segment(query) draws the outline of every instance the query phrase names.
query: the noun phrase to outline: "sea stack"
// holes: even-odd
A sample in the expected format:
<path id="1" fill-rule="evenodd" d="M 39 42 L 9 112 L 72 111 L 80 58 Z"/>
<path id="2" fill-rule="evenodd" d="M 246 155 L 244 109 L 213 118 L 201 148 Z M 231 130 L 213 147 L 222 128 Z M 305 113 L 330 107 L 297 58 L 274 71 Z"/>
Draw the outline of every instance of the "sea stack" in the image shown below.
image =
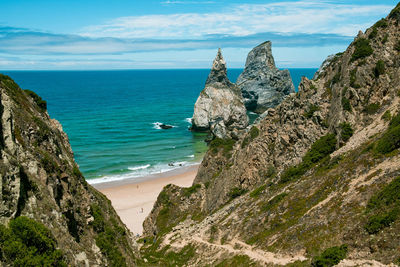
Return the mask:
<path id="1" fill-rule="evenodd" d="M 241 90 L 247 110 L 258 113 L 262 113 L 268 109 L 276 106 L 289 94 L 295 92 L 293 83 L 290 74 L 289 70 L 280 70 L 276 68 L 271 49 L 271 42 L 267 41 L 252 49 L 248 54 L 244 71 L 241 74 L 238 78 L 236 84 Z"/>
<path id="2" fill-rule="evenodd" d="M 227 72 L 226 63 L 223 57 L 220 49 L 219 49 L 211 70 L 206 82 L 205 87 L 201 92 L 194 106 L 194 113 L 192 119 L 192 130 L 197 131 L 210 131 L 215 136 L 221 138 L 228 138 L 233 136 L 237 130 L 243 129 L 247 127 L 249 122 L 240 89 L 234 84 L 230 82 L 227 76 Z"/>

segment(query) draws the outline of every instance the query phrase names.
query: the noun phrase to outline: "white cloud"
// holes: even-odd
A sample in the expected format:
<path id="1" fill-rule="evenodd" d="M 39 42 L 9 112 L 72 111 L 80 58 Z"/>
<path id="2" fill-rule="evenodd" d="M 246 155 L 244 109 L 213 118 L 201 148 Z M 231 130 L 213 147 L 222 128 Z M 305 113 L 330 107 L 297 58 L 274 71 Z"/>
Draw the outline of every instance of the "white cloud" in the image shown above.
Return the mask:
<path id="1" fill-rule="evenodd" d="M 81 35 L 93 37 L 144 38 L 160 39 L 169 38 L 181 39 L 194 38 L 202 38 L 208 35 L 217 34 L 223 34 L 237 36 L 243 36 L 265 32 L 292 33 L 328 33 L 349 36 L 357 35 L 358 30 L 363 29 L 378 18 L 388 13 L 392 7 L 387 5 L 378 5 L 333 4 L 325 1 L 300 1 L 296 2 L 284 2 L 265 4 L 245 4 L 231 6 L 220 12 L 210 13 L 194 13 L 159 15 L 130 16 L 117 18 L 102 25 L 97 25 L 86 27 L 81 31 Z M 185 1 L 166 1 L 165 4 L 177 4 Z"/>

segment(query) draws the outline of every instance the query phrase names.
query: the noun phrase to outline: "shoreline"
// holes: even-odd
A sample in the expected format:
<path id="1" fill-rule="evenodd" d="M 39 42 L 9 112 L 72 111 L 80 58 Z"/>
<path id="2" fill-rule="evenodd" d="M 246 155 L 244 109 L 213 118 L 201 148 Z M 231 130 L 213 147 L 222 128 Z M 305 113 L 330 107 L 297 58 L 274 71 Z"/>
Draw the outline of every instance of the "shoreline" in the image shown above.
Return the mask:
<path id="1" fill-rule="evenodd" d="M 169 171 L 164 173 L 155 174 L 138 178 L 94 184 L 92 186 L 105 195 L 110 199 L 114 208 L 121 219 L 130 231 L 135 235 L 141 235 L 143 230 L 142 224 L 145 219 L 150 213 L 159 194 L 167 184 L 174 184 L 183 187 L 189 187 L 191 186 L 199 168 L 200 164 L 196 164 Z"/>

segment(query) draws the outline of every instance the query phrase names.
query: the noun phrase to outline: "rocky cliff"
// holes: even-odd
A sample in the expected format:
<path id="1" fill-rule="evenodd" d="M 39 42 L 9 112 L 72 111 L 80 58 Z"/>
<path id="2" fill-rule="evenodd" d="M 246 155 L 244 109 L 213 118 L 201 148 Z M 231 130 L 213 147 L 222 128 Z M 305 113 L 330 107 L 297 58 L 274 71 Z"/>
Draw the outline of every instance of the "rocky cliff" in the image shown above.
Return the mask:
<path id="1" fill-rule="evenodd" d="M 279 104 L 288 95 L 294 92 L 294 86 L 290 74 L 288 70 L 280 70 L 276 68 L 271 49 L 271 42 L 267 41 L 259 45 L 250 51 L 247 57 L 245 68 L 238 78 L 236 84 L 241 90 L 246 108 L 251 111 L 262 113 L 269 108 L 273 108 Z"/>
<path id="2" fill-rule="evenodd" d="M 192 129 L 196 131 L 211 131 L 215 137 L 224 138 L 237 136 L 237 131 L 246 128 L 248 124 L 248 119 L 240 91 L 234 84 L 230 82 L 227 76 L 227 72 L 226 63 L 219 48 L 216 58 L 214 59 L 212 68 L 206 82 L 205 87 L 201 92 L 195 104 L 193 117 L 192 118 Z"/>
<path id="3" fill-rule="evenodd" d="M 55 266 L 71 265 L 75 266 L 135 266 L 135 246 L 130 233 L 121 221 L 106 197 L 87 184 L 74 160 L 73 155 L 68 139 L 61 126 L 56 120 L 50 119 L 46 111 L 46 102 L 32 91 L 23 90 L 8 76 L 0 75 L 0 178 L 0 260 L 7 266 L 13 264 L 17 266 L 34 266 L 38 265 Z"/>
<path id="4" fill-rule="evenodd" d="M 206 266 L 271 266 L 275 265 L 312 266 L 379 266 L 400 264 L 400 220 L 399 202 L 400 170 L 400 3 L 389 15 L 358 35 L 345 51 L 330 58 L 312 81 L 303 77 L 298 93 L 289 94 L 276 108 L 267 110 L 265 117 L 252 127 L 238 140 L 220 140 L 212 142 L 191 188 L 166 187 L 160 195 L 154 208 L 144 225 L 146 239 L 155 242 L 144 244 L 141 249 L 145 258 L 155 264 L 165 261 L 168 254 L 177 263 L 184 261 L 184 265 Z"/>

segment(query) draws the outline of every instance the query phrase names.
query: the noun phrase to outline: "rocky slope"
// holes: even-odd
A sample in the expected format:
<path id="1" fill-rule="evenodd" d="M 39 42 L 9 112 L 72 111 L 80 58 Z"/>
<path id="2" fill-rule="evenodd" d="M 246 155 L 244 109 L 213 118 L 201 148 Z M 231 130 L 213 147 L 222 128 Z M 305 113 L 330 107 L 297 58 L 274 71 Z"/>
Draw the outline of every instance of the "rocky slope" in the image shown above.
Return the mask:
<path id="1" fill-rule="evenodd" d="M 87 184 L 74 160 L 67 136 L 63 131 L 61 126 L 55 119 L 50 119 L 46 111 L 46 102 L 31 91 L 24 91 L 8 76 L 0 75 L 0 114 L 1 118 L 0 131 L 0 233 L 0 260 L 7 266 L 13 263 L 17 265 L 45 265 L 46 259 L 50 265 L 60 265 L 64 264 L 82 266 L 135 266 L 135 245 L 131 238 L 129 230 L 122 223 L 106 197 Z M 51 256 L 47 255 L 50 248 L 58 250 Z M 43 250 L 45 243 L 50 247 Z M 21 233 L 31 233 L 24 237 Z M 38 229 L 42 229 L 40 235 Z"/>
<path id="2" fill-rule="evenodd" d="M 213 135 L 222 138 L 234 137 L 238 135 L 238 131 L 246 128 L 248 124 L 248 119 L 241 95 L 239 90 L 234 84 L 230 82 L 227 76 L 227 72 L 226 63 L 222 56 L 220 48 L 215 59 L 214 59 L 212 68 L 206 82 L 205 87 L 200 94 L 195 104 L 193 117 L 192 118 L 192 130 L 199 131 L 211 131 Z"/>
<path id="3" fill-rule="evenodd" d="M 285 97 L 291 93 L 294 93 L 294 86 L 290 74 L 288 70 L 280 70 L 276 68 L 271 48 L 271 42 L 267 41 L 259 45 L 250 51 L 247 57 L 244 71 L 240 75 L 237 80 L 236 85 L 241 89 L 245 105 L 248 110 L 262 113 L 269 108 L 273 108 L 279 104 Z"/>
<path id="4" fill-rule="evenodd" d="M 265 266 L 282 265 L 303 266 L 332 266 L 340 262 L 339 266 L 379 266 L 400 264 L 400 220 L 400 155 L 400 3 L 387 17 L 356 37 L 347 50 L 331 58 L 320 70 L 313 80 L 303 78 L 298 93 L 293 93 L 274 109 L 267 110 L 265 117 L 238 140 L 218 139 L 213 141 L 201 165 L 193 186 L 186 189 L 170 186 L 164 189 L 144 225 L 146 242 L 141 249 L 145 259 L 154 264 L 167 263 L 190 266 Z"/>

